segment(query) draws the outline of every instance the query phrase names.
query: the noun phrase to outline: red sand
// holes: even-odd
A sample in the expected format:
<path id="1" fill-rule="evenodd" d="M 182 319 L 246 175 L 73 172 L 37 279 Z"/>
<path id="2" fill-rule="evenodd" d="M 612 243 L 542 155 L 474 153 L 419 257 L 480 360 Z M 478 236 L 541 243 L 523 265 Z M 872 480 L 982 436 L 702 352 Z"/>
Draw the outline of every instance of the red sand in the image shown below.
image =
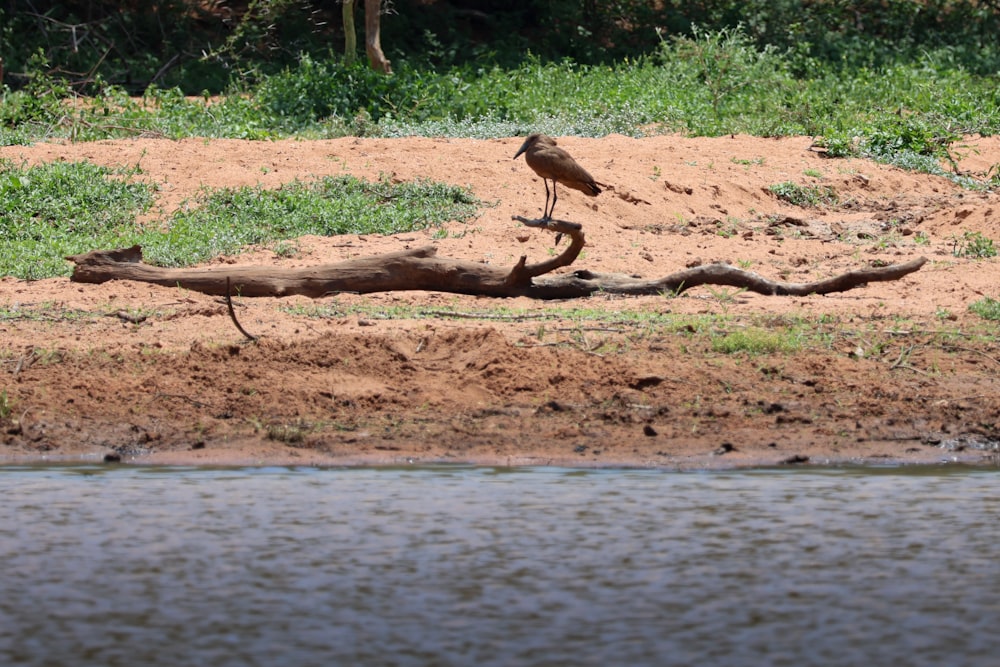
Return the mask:
<path id="1" fill-rule="evenodd" d="M 954 258 L 953 241 L 969 230 L 1000 240 L 1000 195 L 966 191 L 946 180 L 857 159 L 826 159 L 804 138 L 611 138 L 558 141 L 597 179 L 613 187 L 595 199 L 561 187 L 556 216 L 583 223 L 588 246 L 572 268 L 659 278 L 699 262 L 727 261 L 774 279 L 805 282 L 864 267 L 925 257 L 932 261 L 911 276 L 834 295 L 793 298 L 760 296 L 722 287 L 693 289 L 679 297 L 614 298 L 603 296 L 559 304 L 417 292 L 237 300 L 240 323 L 263 340 L 249 345 L 236 331 L 220 298 L 128 281 L 86 286 L 64 278 L 35 281 L 0 279 L 1 307 L 33 309 L 47 317 L 0 320 L 0 352 L 9 416 L 0 420 L 0 460 L 102 459 L 107 453 L 149 463 L 330 464 L 434 462 L 600 466 L 726 467 L 782 463 L 996 461 L 999 356 L 972 334 L 992 329 L 967 307 L 985 296 L 997 296 L 996 260 Z M 511 215 L 538 216 L 545 198 L 543 184 L 514 153 L 523 139 L 347 139 L 325 141 L 131 140 L 0 148 L 0 157 L 27 163 L 63 160 L 142 167 L 140 177 L 160 187 L 152 224 L 195 197 L 201 188 L 261 184 L 267 187 L 323 175 L 435 179 L 468 187 L 490 206 L 474 222 L 447 224 L 447 239 L 431 230 L 388 237 L 301 238 L 298 255 L 285 259 L 263 249 L 216 263 L 303 266 L 433 244 L 441 255 L 512 267 L 522 254 L 534 262 L 549 256 L 553 237 L 512 223 Z M 830 348 L 754 357 L 712 351 L 707 337 L 626 322 L 531 318 L 556 308 L 728 315 L 734 330 L 759 315 L 773 319 L 828 316 Z M 503 305 L 523 317 L 386 319 L 353 315 L 318 320 L 294 310 L 315 304 L 444 307 L 475 315 Z M 798 208 L 773 197 L 767 186 L 786 181 L 834 188 L 841 203 L 830 208 Z M 962 170 L 982 176 L 1000 160 L 1000 138 L 971 138 L 958 151 Z M 139 325 L 114 316 L 122 310 L 149 314 Z"/>

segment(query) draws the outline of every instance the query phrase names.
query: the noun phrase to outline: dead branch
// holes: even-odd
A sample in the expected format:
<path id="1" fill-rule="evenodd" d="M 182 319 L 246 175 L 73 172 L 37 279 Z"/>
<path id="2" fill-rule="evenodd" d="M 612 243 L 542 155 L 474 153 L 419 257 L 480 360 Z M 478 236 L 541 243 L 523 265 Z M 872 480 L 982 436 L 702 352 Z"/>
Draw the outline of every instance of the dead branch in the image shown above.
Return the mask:
<path id="1" fill-rule="evenodd" d="M 652 280 L 617 274 L 602 274 L 584 270 L 558 275 L 545 275 L 573 263 L 586 244 L 580 224 L 559 220 L 529 220 L 516 215 L 516 219 L 526 225 L 570 236 L 571 244 L 559 255 L 540 263 L 528 264 L 525 255 L 510 269 L 464 260 L 438 257 L 433 246 L 347 260 L 339 263 L 295 269 L 255 266 L 195 268 L 165 268 L 144 264 L 140 246 L 117 250 L 95 251 L 66 258 L 75 264 L 71 281 L 98 284 L 111 280 L 130 280 L 180 288 L 213 295 L 228 296 L 231 285 L 244 297 L 304 295 L 315 299 L 343 292 L 364 293 L 418 290 L 500 297 L 525 296 L 540 299 L 565 299 L 586 297 L 598 292 L 623 295 L 678 294 L 700 285 L 726 285 L 765 295 L 800 296 L 847 291 L 873 282 L 897 280 L 921 268 L 928 260 L 923 257 L 902 264 L 856 270 L 807 284 L 776 281 L 721 263 L 699 266 Z"/>
<path id="2" fill-rule="evenodd" d="M 875 268 L 854 270 L 827 279 L 806 283 L 794 283 L 770 280 L 754 273 L 735 268 L 725 263 L 715 263 L 696 267 L 667 276 L 659 280 L 645 280 L 612 274 L 598 274 L 585 271 L 576 271 L 565 283 L 576 283 L 577 288 L 581 289 L 589 285 L 600 284 L 602 290 L 610 293 L 635 295 L 661 293 L 681 293 L 700 285 L 726 285 L 765 295 L 778 296 L 801 296 L 842 292 L 874 282 L 897 280 L 921 268 L 928 260 L 922 256 L 909 262 Z"/>
<path id="3" fill-rule="evenodd" d="M 226 280 L 226 303 L 229 315 L 237 330 L 252 342 L 257 342 L 260 337 L 248 333 L 241 325 L 236 316 L 231 297 L 231 280 L 227 275 Z"/>

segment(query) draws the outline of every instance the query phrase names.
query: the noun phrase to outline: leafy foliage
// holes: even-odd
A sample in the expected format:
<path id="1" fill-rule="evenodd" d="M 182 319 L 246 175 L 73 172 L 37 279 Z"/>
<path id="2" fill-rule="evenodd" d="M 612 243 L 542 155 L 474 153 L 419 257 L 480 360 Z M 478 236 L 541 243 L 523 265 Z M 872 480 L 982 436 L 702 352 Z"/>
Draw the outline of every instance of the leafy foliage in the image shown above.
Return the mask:
<path id="1" fill-rule="evenodd" d="M 996 257 L 998 253 L 993 241 L 979 232 L 966 231 L 961 238 L 954 239 L 953 246 L 953 256 L 960 257 L 978 259 L 982 259 Z"/>
<path id="2" fill-rule="evenodd" d="M 336 116 L 346 119 L 364 113 L 373 123 L 392 113 L 404 115 L 415 120 L 443 111 L 441 105 L 448 95 L 442 94 L 442 88 L 447 87 L 447 80 L 429 72 L 416 70 L 403 61 L 392 76 L 384 76 L 358 61 L 350 66 L 338 60 L 316 61 L 305 55 L 296 66 L 264 80 L 253 91 L 253 96 L 261 107 L 277 120 L 290 119 L 297 125 Z"/>
<path id="3" fill-rule="evenodd" d="M 628 1 L 612 3 L 531 2 L 518 9 L 490 8 L 512 44 L 526 44 L 537 18 L 549 18 L 544 48 L 522 49 L 517 58 L 479 47 L 459 48 L 468 35 L 427 18 L 454 10 L 434 2 L 418 17 L 403 3 L 384 22 L 384 28 L 409 26 L 410 38 L 385 34 L 385 44 L 422 44 L 394 57 L 395 74 L 384 77 L 360 63 L 351 65 L 314 41 L 338 23 L 327 7 L 305 17 L 306 2 L 295 0 L 254 0 L 233 30 L 199 59 L 200 66 L 225 65 L 230 75 L 219 97 L 205 89 L 191 97 L 193 76 L 172 87 L 160 87 L 170 76 L 153 76 L 136 99 L 118 74 L 105 76 L 100 67 L 83 87 L 90 96 L 76 99 L 60 55 L 70 58 L 50 40 L 44 50 L 16 52 L 26 65 L 15 77 L 19 88 L 0 87 L 0 145 L 63 137 L 79 141 L 140 135 L 226 137 L 261 140 L 282 137 L 395 136 L 416 135 L 494 137 L 541 131 L 556 135 L 644 134 L 674 132 L 708 136 L 739 133 L 767 136 L 808 135 L 832 156 L 861 156 L 949 178 L 968 188 L 996 188 L 1000 177 L 959 175 L 952 152 L 961 136 L 1000 132 L 1000 49 L 990 28 L 1000 28 L 1000 10 L 994 4 L 946 0 L 867 0 L 861 3 L 715 0 L 695 3 Z M 187 14 L 156 40 L 148 34 L 144 5 L 132 7 L 135 16 L 97 21 L 80 48 L 92 48 L 91 40 L 108 39 L 127 26 L 160 48 L 176 48 L 174 27 L 193 28 Z M 102 12 L 103 5 L 78 0 L 53 9 L 53 21 Z M 181 0 L 159 6 L 165 15 L 188 8 L 199 21 L 212 22 L 211 4 L 193 9 Z M 28 19 L 16 11 L 1 29 L 6 36 Z M 623 38 L 641 36 L 646 47 L 626 47 Z M 297 38 L 287 31 L 290 25 L 311 28 Z M 177 69 L 193 73 L 194 64 L 186 62 Z M 472 52 L 494 56 L 473 60 Z M 154 50 L 142 52 L 152 63 Z"/>
<path id="4" fill-rule="evenodd" d="M 585 65 L 605 65 L 647 57 L 658 50 L 662 36 L 695 38 L 694 25 L 712 33 L 732 30 L 739 26 L 756 49 L 771 48 L 786 54 L 796 74 L 808 73 L 817 63 L 850 70 L 861 67 L 879 68 L 916 59 L 927 50 L 947 50 L 955 68 L 985 75 L 999 70 L 1000 9 L 995 2 L 972 0 L 862 0 L 857 2 L 788 0 L 616 0 L 612 2 L 581 2 L 577 0 L 529 0 L 517 2 L 387 2 L 381 40 L 395 64 L 405 59 L 433 72 L 482 64 L 516 69 L 529 53 L 545 62 L 560 62 L 567 58 Z M 151 85 L 182 88 L 185 94 L 222 93 L 230 84 L 248 85 L 293 64 L 302 54 L 324 61 L 344 43 L 340 3 L 309 0 L 231 0 L 225 3 L 182 0 L 110 3 L 93 0 L 70 0 L 62 2 L 7 2 L 0 10 L 0 43 L 14 87 L 21 87 L 28 60 L 40 47 L 74 88 L 93 92 L 91 85 L 97 78 L 139 95 Z"/>
<path id="5" fill-rule="evenodd" d="M 1000 87 L 997 74 L 981 76 L 956 66 L 949 50 L 925 51 L 917 61 L 853 69 L 800 59 L 797 53 L 759 46 L 742 27 L 715 31 L 693 28 L 691 36 L 665 37 L 654 54 L 612 64 L 582 65 L 570 60 L 549 63 L 531 55 L 513 68 L 456 65 L 439 72 L 397 59 L 395 74 L 386 78 L 361 64 L 347 65 L 333 56 L 321 61 L 307 55 L 270 76 L 234 83 L 222 97 L 185 95 L 181 89 L 149 87 L 142 98 L 131 98 L 124 89 L 98 82 L 94 96 L 66 103 L 67 88 L 45 72 L 45 61 L 39 57 L 29 89 L 5 92 L 0 115 L 0 144 L 54 137 L 88 140 L 144 134 L 242 138 L 433 135 L 486 137 L 519 135 L 533 129 L 554 134 L 601 136 L 612 132 L 630 135 L 677 131 L 695 135 L 746 133 L 762 136 L 810 135 L 833 156 L 864 155 L 904 167 L 946 175 L 968 186 L 955 171 L 950 151 L 956 138 L 971 133 L 992 134 L 1000 130 Z"/>
<path id="6" fill-rule="evenodd" d="M 742 29 L 723 29 L 712 33 L 693 26 L 693 36 L 675 36 L 673 41 L 662 43 L 659 60 L 661 66 L 674 71 L 678 82 L 686 94 L 681 102 L 688 109 L 687 121 L 693 132 L 701 134 L 715 134 L 725 130 L 734 116 L 752 116 L 762 119 L 778 111 L 788 91 L 795 87 L 787 63 L 771 45 L 759 49 Z M 711 116 L 707 119 L 703 117 L 705 109 L 711 109 Z M 759 133 L 769 134 L 778 128 L 768 128 Z"/>

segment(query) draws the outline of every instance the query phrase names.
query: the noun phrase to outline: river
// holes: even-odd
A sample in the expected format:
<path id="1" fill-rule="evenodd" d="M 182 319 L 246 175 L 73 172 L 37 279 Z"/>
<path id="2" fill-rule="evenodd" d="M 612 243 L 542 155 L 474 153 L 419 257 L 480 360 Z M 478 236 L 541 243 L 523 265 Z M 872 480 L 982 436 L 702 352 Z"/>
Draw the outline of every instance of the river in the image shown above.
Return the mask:
<path id="1" fill-rule="evenodd" d="M 0 465 L 0 665 L 146 666 L 455 665 L 789 665 L 1000 665 L 1000 471 L 994 468 L 902 467 L 689 472 L 460 467 L 323 469 Z"/>

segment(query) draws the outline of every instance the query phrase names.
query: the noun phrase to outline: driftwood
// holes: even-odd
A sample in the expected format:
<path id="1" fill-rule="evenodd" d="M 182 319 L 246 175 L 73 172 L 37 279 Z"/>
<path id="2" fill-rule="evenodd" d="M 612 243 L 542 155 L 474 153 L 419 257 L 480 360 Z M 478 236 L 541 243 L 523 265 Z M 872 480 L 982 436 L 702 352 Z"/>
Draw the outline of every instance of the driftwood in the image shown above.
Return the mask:
<path id="1" fill-rule="evenodd" d="M 525 255 L 510 269 L 464 260 L 438 257 L 434 246 L 348 260 L 333 264 L 294 269 L 254 266 L 195 268 L 166 268 L 143 264 L 141 247 L 96 251 L 66 258 L 75 264 L 71 281 L 83 283 L 101 283 L 112 280 L 130 280 L 186 289 L 207 294 L 225 296 L 231 291 L 245 297 L 302 295 L 317 298 L 343 292 L 362 293 L 411 290 L 421 290 L 500 297 L 525 296 L 540 299 L 562 299 L 586 297 L 598 292 L 625 295 L 677 294 L 700 285 L 726 285 L 766 295 L 799 296 L 847 291 L 871 282 L 896 280 L 921 268 L 928 260 L 922 257 L 902 264 L 851 271 L 834 277 L 809 283 L 777 282 L 723 263 L 698 266 L 657 279 L 647 280 L 619 274 L 603 274 L 580 270 L 568 274 L 545 276 L 554 270 L 574 263 L 585 243 L 581 225 L 563 220 L 531 220 L 515 216 L 522 224 L 570 236 L 571 244 L 559 255 L 541 263 L 528 264 Z"/>

